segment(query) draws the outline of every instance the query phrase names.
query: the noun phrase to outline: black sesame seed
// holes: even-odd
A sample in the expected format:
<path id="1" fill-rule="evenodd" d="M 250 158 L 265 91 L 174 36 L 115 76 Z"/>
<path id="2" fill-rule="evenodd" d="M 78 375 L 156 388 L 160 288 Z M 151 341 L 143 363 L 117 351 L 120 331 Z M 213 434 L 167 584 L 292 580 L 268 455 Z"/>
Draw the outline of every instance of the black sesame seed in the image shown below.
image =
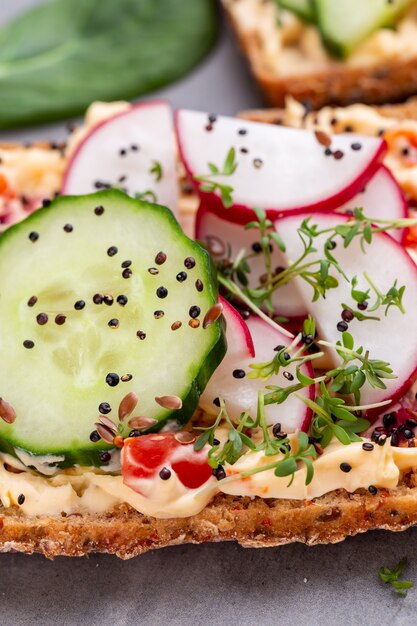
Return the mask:
<path id="1" fill-rule="evenodd" d="M 366 442 L 362 444 L 362 449 L 365 451 L 372 451 L 374 449 L 374 445 L 372 443 Z"/>
<path id="2" fill-rule="evenodd" d="M 361 303 L 358 303 L 357 307 L 358 309 L 363 311 L 367 309 L 368 305 L 368 303 L 369 302 L 365 301 Z"/>
<path id="3" fill-rule="evenodd" d="M 98 432 L 95 430 L 96 431 L 92 431 L 89 437 L 91 441 L 95 443 L 102 439 L 101 438 Z"/>
<path id="4" fill-rule="evenodd" d="M 151 267 L 149 269 L 148 267 L 148 271 L 151 275 L 155 275 L 159 274 L 159 270 L 157 268 Z"/>
<path id="5" fill-rule="evenodd" d="M 247 148 L 243 147 L 241 147 L 240 150 L 241 153 L 246 154 L 250 151 Z"/>
<path id="6" fill-rule="evenodd" d="M 396 425 L 397 423 L 397 416 L 396 412 L 391 412 L 384 415 L 382 420 L 385 427 L 385 428 L 389 428 Z"/>
<path id="7" fill-rule="evenodd" d="M 328 241 L 326 245 L 327 249 L 332 250 L 336 248 L 337 244 L 335 241 L 331 240 L 329 241 Z"/>
<path id="8" fill-rule="evenodd" d="M 347 309 L 344 309 L 341 314 L 342 319 L 343 321 L 348 322 L 352 321 L 354 318 L 354 316 L 351 310 Z"/>
<path id="9" fill-rule="evenodd" d="M 376 495 L 378 491 L 378 490 L 374 485 L 370 485 L 368 488 L 368 492 L 369 491 L 371 495 Z"/>
<path id="10" fill-rule="evenodd" d="M 274 348 L 274 351 L 278 352 L 284 349 L 285 347 L 286 346 L 280 344 L 278 345 Z"/>
<path id="11" fill-rule="evenodd" d="M 70 224 L 66 224 L 65 226 L 64 224 L 63 230 L 67 233 L 71 233 L 73 230 L 73 226 Z"/>
<path id="12" fill-rule="evenodd" d="M 385 445 L 387 438 L 387 437 L 385 434 L 381 433 L 380 434 L 377 441 L 375 442 L 380 446 L 381 446 Z M 391 441 L 391 445 L 394 445 L 396 444 L 392 444 L 392 442 Z"/>
<path id="13" fill-rule="evenodd" d="M 47 207 L 51 205 L 51 200 L 46 198 L 42 200 L 42 207 L 46 208 Z"/>
<path id="14" fill-rule="evenodd" d="M 163 480 L 168 480 L 171 476 L 171 472 L 168 468 L 164 467 L 160 470 L 159 475 L 159 477 Z"/>
<path id="15" fill-rule="evenodd" d="M 23 505 L 25 501 L 25 497 L 24 494 L 19 494 L 18 499 L 17 497 L 17 501 L 19 505 Z"/>
<path id="16" fill-rule="evenodd" d="M 404 429 L 403 434 L 406 439 L 412 439 L 414 436 L 413 430 L 405 428 L 407 429 Z"/>
<path id="17" fill-rule="evenodd" d="M 106 415 L 110 413 L 112 409 L 111 408 L 110 404 L 107 402 L 103 402 L 99 405 L 98 409 L 100 413 Z"/>
<path id="18" fill-rule="evenodd" d="M 346 473 L 350 472 L 352 468 L 350 464 L 345 462 L 344 462 L 340 464 L 340 470 Z"/>
<path id="19" fill-rule="evenodd" d="M 103 302 L 104 298 L 105 297 L 101 294 L 98 293 L 93 296 L 93 303 L 97 305 L 101 305 Z"/>
<path id="20" fill-rule="evenodd" d="M 213 124 L 214 123 L 215 123 L 217 119 L 217 115 L 213 114 L 209 114 L 208 117 L 208 121 Z"/>
<path id="21" fill-rule="evenodd" d="M 371 435 L 371 440 L 375 442 L 376 443 L 378 443 L 379 439 L 381 435 L 381 433 L 375 430 L 374 430 Z"/>
<path id="22" fill-rule="evenodd" d="M 362 146 L 362 144 L 357 142 L 351 144 L 351 148 L 353 151 L 357 151 L 361 150 Z"/>
<path id="23" fill-rule="evenodd" d="M 99 456 L 101 464 L 102 463 L 106 463 L 110 462 L 111 458 L 111 456 L 110 452 L 104 451 L 102 452 L 101 452 Z"/>
<path id="24" fill-rule="evenodd" d="M 186 268 L 187 269 L 191 269 L 195 267 L 196 263 L 195 259 L 192 257 L 187 257 L 184 261 L 184 265 Z"/>
<path id="25" fill-rule="evenodd" d="M 48 315 L 45 313 L 39 313 L 36 318 L 37 323 L 40 325 L 45 325 L 48 321 Z"/>
<path id="26" fill-rule="evenodd" d="M 132 144 L 130 147 L 131 150 L 133 151 L 137 151 L 139 150 L 139 146 L 135 144 Z"/>
<path id="27" fill-rule="evenodd" d="M 328 146 L 326 149 L 325 147 L 324 154 L 326 156 L 330 156 L 332 155 L 332 151 Z"/>
<path id="28" fill-rule="evenodd" d="M 117 303 L 122 306 L 124 306 L 127 304 L 128 300 L 128 298 L 124 295 L 119 295 L 117 298 Z"/>
<path id="29" fill-rule="evenodd" d="M 27 306 L 32 307 L 36 304 L 38 299 L 37 298 L 36 296 L 31 296 L 28 301 L 27 304 Z"/>
<path id="30" fill-rule="evenodd" d="M 199 279 L 197 279 L 195 283 L 195 286 L 198 292 L 202 292 L 204 288 L 203 282 Z"/>
<path id="31" fill-rule="evenodd" d="M 348 328 L 348 324 L 344 321 L 339 321 L 337 325 L 337 330 L 340 332 L 345 332 Z"/>
<path id="32" fill-rule="evenodd" d="M 109 319 L 108 326 L 111 328 L 115 329 L 119 327 L 119 320 L 115 318 L 114 318 L 110 320 Z"/>
<path id="33" fill-rule="evenodd" d="M 220 445 L 220 440 L 219 440 L 215 438 L 213 438 L 213 445 Z"/>
<path id="34" fill-rule="evenodd" d="M 157 319 L 161 319 L 164 315 L 164 311 L 160 310 L 156 310 L 155 312 L 154 310 L 154 318 Z"/>
<path id="35" fill-rule="evenodd" d="M 240 311 L 240 314 L 243 320 L 245 320 L 249 319 L 250 315 L 250 311 L 245 309 Z"/>
<path id="36" fill-rule="evenodd" d="M 288 352 L 284 352 L 283 355 L 284 359 L 287 361 L 291 359 L 291 357 L 289 353 Z"/>
<path id="37" fill-rule="evenodd" d="M 220 400 L 217 396 L 215 399 L 214 397 L 213 403 L 215 406 L 220 407 Z"/>
<path id="38" fill-rule="evenodd" d="M 189 310 L 189 316 L 194 319 L 198 317 L 200 315 L 201 311 L 200 307 L 199 307 L 195 305 L 193 306 L 191 306 Z"/>
<path id="39" fill-rule="evenodd" d="M 187 273 L 183 271 L 180 271 L 176 276 L 176 280 L 179 282 L 184 282 L 187 278 Z"/>
<path id="40" fill-rule="evenodd" d="M 314 336 L 310 334 L 306 335 L 303 335 L 302 338 L 304 344 L 306 345 L 310 345 L 312 344 L 314 340 Z"/>
<path id="41" fill-rule="evenodd" d="M 261 253 L 262 251 L 262 247 L 260 243 L 258 242 L 254 242 L 251 247 L 253 252 L 257 253 Z"/>
<path id="42" fill-rule="evenodd" d="M 106 377 L 106 382 L 109 386 L 114 387 L 118 385 L 120 380 L 119 376 L 115 373 L 108 373 Z"/>
<path id="43" fill-rule="evenodd" d="M 165 287 L 161 286 L 156 291 L 157 298 L 158 297 L 162 299 L 166 298 L 168 294 L 168 290 Z"/>
<path id="44" fill-rule="evenodd" d="M 115 246 L 110 246 L 107 251 L 107 255 L 111 257 L 117 254 L 118 252 L 118 248 Z"/>
<path id="45" fill-rule="evenodd" d="M 121 376 L 121 381 L 124 382 L 129 382 L 134 377 L 130 374 L 125 374 Z"/>
<path id="46" fill-rule="evenodd" d="M 415 428 L 417 425 L 417 421 L 413 419 L 409 418 L 406 421 L 406 425 L 410 428 Z"/>
<path id="47" fill-rule="evenodd" d="M 27 349 L 32 349 L 34 346 L 35 345 L 33 341 L 31 340 L 26 340 L 23 342 L 23 346 Z"/>
<path id="48" fill-rule="evenodd" d="M 33 231 L 29 234 L 29 236 L 28 237 L 30 241 L 35 242 L 39 239 L 39 234 L 37 232 Z"/>
<path id="49" fill-rule="evenodd" d="M 284 370 L 283 375 L 288 381 L 293 381 L 294 379 L 294 375 L 287 371 L 285 371 Z"/>
<path id="50" fill-rule="evenodd" d="M 74 307 L 75 310 L 80 310 L 84 309 L 86 302 L 82 300 L 80 300 L 75 302 Z"/>
<path id="51" fill-rule="evenodd" d="M 275 437 L 282 434 L 281 429 L 281 423 L 275 423 L 273 427 L 272 432 Z"/>
<path id="52" fill-rule="evenodd" d="M 144 340 L 146 337 L 146 333 L 140 330 L 138 330 L 136 334 L 137 336 L 140 340 Z"/>
<path id="53" fill-rule="evenodd" d="M 337 150 L 333 153 L 333 158 L 334 156 L 335 160 L 339 160 L 343 158 L 344 154 L 343 151 L 339 150 Z"/>
<path id="54" fill-rule="evenodd" d="M 122 156 L 126 156 L 127 152 L 125 148 L 124 150 L 123 148 L 119 150 L 119 155 Z"/>
<path id="55" fill-rule="evenodd" d="M 132 270 L 129 268 L 125 268 L 122 273 L 122 277 L 126 279 L 130 278 L 132 274 Z"/>
<path id="56" fill-rule="evenodd" d="M 159 265 L 161 265 L 166 262 L 167 256 L 164 252 L 160 251 L 161 252 L 158 252 L 154 259 L 156 264 Z"/>
<path id="57" fill-rule="evenodd" d="M 95 215 L 100 216 L 104 213 L 104 207 L 102 206 L 96 206 L 94 210 Z"/>
<path id="58" fill-rule="evenodd" d="M 248 131 L 246 131 L 248 130 L 243 128 L 238 130 L 238 134 L 242 136 L 246 135 Z"/>
<path id="59" fill-rule="evenodd" d="M 55 318 L 55 323 L 60 326 L 64 324 L 66 320 L 66 316 L 62 314 L 57 314 Z"/>
<path id="60" fill-rule="evenodd" d="M 108 294 L 105 294 L 103 297 L 103 302 L 108 306 L 114 305 L 113 304 L 114 300 L 112 295 Z"/>
<path id="61" fill-rule="evenodd" d="M 130 260 L 126 260 L 122 262 L 121 267 L 124 268 L 130 267 L 130 266 L 132 263 L 132 261 Z"/>
<path id="62" fill-rule="evenodd" d="M 142 435 L 143 434 L 142 431 L 138 430 L 133 430 L 129 432 L 129 437 L 138 437 Z"/>
<path id="63" fill-rule="evenodd" d="M 241 379 L 245 377 L 245 371 L 241 369 L 234 369 L 232 375 L 233 373 L 233 377 L 237 379 Z"/>
<path id="64" fill-rule="evenodd" d="M 223 467 L 223 466 L 220 465 L 212 471 L 213 476 L 215 476 L 217 480 L 221 480 L 225 478 L 226 478 L 226 473 Z"/>

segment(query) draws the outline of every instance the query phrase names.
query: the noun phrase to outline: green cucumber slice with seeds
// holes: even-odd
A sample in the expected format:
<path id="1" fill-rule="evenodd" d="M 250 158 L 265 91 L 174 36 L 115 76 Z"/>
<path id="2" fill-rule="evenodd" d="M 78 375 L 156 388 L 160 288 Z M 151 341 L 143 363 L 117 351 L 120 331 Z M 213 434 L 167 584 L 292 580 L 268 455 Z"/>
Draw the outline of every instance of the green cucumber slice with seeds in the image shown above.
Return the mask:
<path id="1" fill-rule="evenodd" d="M 275 0 L 280 8 L 287 10 L 293 13 L 305 21 L 312 22 L 315 20 L 314 8 L 311 0 Z"/>
<path id="2" fill-rule="evenodd" d="M 315 9 L 317 24 L 325 44 L 331 52 L 340 57 L 346 57 L 363 41 L 378 29 L 385 27 L 393 27 L 396 22 L 409 7 L 416 2 L 414 0 L 313 0 Z"/>
<path id="3" fill-rule="evenodd" d="M 57 466 L 100 465 L 111 455 L 101 453 L 110 447 L 101 440 L 95 443 L 89 439 L 99 415 L 99 405 L 106 402 L 112 407 L 107 416 L 117 424 L 118 406 L 127 393 L 135 392 L 140 400 L 132 416 L 144 416 L 157 420 L 155 431 L 171 420 L 181 424 L 188 421 L 209 378 L 224 356 L 226 345 L 220 319 L 203 329 L 204 314 L 217 302 L 217 289 L 209 257 L 204 249 L 186 237 L 170 211 L 164 207 L 135 200 L 116 190 L 109 190 L 86 196 L 63 196 L 0 235 L 0 396 L 13 407 L 17 417 L 12 425 L 0 420 L 0 449 L 15 454 L 22 450 L 31 454 L 63 456 Z M 159 405 L 154 398 L 172 394 L 182 399 L 181 410 L 169 410 Z M 132 429 L 123 423 L 123 435 Z"/>

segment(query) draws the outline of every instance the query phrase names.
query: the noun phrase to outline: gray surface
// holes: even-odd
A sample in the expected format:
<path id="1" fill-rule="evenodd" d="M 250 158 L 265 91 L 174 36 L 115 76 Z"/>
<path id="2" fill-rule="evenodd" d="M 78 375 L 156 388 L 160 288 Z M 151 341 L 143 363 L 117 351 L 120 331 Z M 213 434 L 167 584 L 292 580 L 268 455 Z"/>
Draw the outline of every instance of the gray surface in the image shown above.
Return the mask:
<path id="1" fill-rule="evenodd" d="M 409 556 L 408 577 L 417 582 L 417 529 L 400 534 L 380 532 L 350 539 L 339 545 L 308 548 L 298 545 L 266 550 L 244 550 L 233 544 L 176 547 L 148 554 L 128 562 L 122 562 L 113 557 L 101 556 L 74 560 L 62 558 L 50 563 L 39 556 L 0 555 L 1 586 L 0 605 L 0 626 L 55 625 L 177 625 L 312 625 L 397 624 L 403 626 L 416 625 L 417 590 L 412 590 L 404 600 L 379 583 L 377 572 L 381 565 L 394 566 L 403 555 Z M 234 49 L 227 33 L 223 33 L 220 43 L 209 59 L 190 77 L 159 94 L 170 98 L 174 106 L 184 106 L 226 113 L 260 104 L 244 66 Z M 2 133 L 1 139 L 61 138 L 64 134 L 63 124 L 17 133 Z M 0 0 L 0 21 L 20 9 L 33 3 L 29 0 Z"/>

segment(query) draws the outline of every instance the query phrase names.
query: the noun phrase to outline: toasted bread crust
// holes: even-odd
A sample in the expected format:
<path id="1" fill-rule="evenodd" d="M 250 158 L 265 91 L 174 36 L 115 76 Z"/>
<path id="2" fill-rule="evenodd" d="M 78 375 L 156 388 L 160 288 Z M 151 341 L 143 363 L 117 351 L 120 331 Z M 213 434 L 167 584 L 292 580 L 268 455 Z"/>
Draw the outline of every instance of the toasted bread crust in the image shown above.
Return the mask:
<path id="1" fill-rule="evenodd" d="M 222 4 L 234 31 L 241 49 L 249 62 L 251 71 L 260 87 L 269 106 L 284 107 L 286 96 L 290 95 L 302 102 L 306 102 L 315 110 L 329 104 L 347 105 L 357 102 L 368 104 L 379 104 L 389 102 L 398 102 L 417 93 L 417 57 L 404 61 L 394 59 L 390 62 L 385 61 L 383 67 L 364 68 L 350 67 L 343 63 L 335 64 L 328 69 L 289 76 L 280 76 L 266 69 L 262 47 L 256 34 L 244 31 L 229 0 L 222 0 Z"/>
<path id="2" fill-rule="evenodd" d="M 403 103 L 395 104 L 386 104 L 371 107 L 374 109 L 381 115 L 388 118 L 395 118 L 398 120 L 417 119 L 417 97 L 413 97 Z M 239 113 L 239 117 L 254 121 L 275 124 L 282 124 L 283 120 L 284 108 L 267 108 L 265 109 L 258 109 L 246 110 Z"/>
<path id="3" fill-rule="evenodd" d="M 60 556 L 79 556 L 98 552 L 114 554 L 123 559 L 134 557 L 149 550 L 172 545 L 234 540 L 244 547 L 271 547 L 299 541 L 308 545 L 338 542 L 349 536 L 375 529 L 401 531 L 417 523 L 417 475 L 411 474 L 406 483 L 392 491 L 381 490 L 374 496 L 363 490 L 352 494 L 339 490 L 310 501 L 302 501 L 238 497 L 219 495 L 199 514 L 188 518 L 158 519 L 145 516 L 124 505 L 102 515 L 89 514 L 60 517 L 26 517 L 15 508 L 0 510 L 0 551 L 7 552 L 40 553 L 49 558 Z"/>

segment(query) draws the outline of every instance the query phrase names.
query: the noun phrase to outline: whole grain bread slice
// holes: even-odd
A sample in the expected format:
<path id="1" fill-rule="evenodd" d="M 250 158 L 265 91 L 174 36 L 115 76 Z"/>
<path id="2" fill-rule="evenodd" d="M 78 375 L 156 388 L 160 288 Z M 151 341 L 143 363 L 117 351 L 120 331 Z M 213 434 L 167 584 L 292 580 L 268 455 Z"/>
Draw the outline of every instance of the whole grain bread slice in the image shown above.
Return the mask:
<path id="1" fill-rule="evenodd" d="M 350 494 L 343 490 L 335 491 L 310 501 L 253 498 L 219 495 L 199 514 L 186 518 L 156 519 L 141 514 L 126 505 L 122 505 L 104 514 L 96 514 L 28 517 L 19 512 L 18 507 L 0 508 L 0 552 L 40 553 L 49 558 L 60 556 L 80 556 L 97 552 L 114 554 L 125 560 L 150 550 L 178 544 L 226 541 L 235 541 L 244 547 L 271 547 L 297 542 L 313 545 L 339 542 L 349 536 L 375 529 L 402 531 L 417 523 L 417 473 L 410 473 L 396 490 L 379 490 L 375 496 L 364 490 Z"/>
<path id="2" fill-rule="evenodd" d="M 252 73 L 261 90 L 268 106 L 284 107 L 286 96 L 291 95 L 297 100 L 308 103 L 313 109 L 318 109 L 328 104 L 345 105 L 360 102 L 367 104 L 376 104 L 401 101 L 417 93 L 417 55 L 406 59 L 395 57 L 389 60 L 384 60 L 383 65 L 371 67 L 362 67 L 350 66 L 342 62 L 331 63 L 328 68 L 322 69 L 302 71 L 293 74 L 283 75 L 272 71 L 266 62 L 264 48 L 261 40 L 255 29 L 251 30 L 244 27 L 237 6 L 240 0 L 221 0 L 228 19 L 231 24 L 241 50 L 248 61 Z"/>

